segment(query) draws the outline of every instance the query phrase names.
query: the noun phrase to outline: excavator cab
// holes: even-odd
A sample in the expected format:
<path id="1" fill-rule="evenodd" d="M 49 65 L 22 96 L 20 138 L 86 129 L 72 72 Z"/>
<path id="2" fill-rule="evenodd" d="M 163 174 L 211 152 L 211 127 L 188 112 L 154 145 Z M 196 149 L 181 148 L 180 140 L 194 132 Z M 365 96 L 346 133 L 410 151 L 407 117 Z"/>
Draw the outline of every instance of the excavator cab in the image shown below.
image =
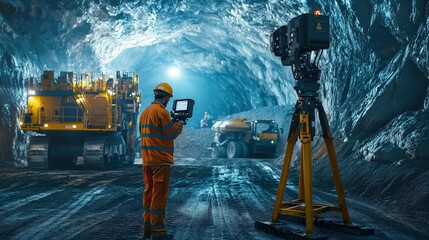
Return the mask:
<path id="1" fill-rule="evenodd" d="M 251 123 L 251 130 L 253 139 L 257 141 L 277 141 L 278 135 L 278 127 L 276 122 L 272 120 L 256 120 Z"/>
<path id="2" fill-rule="evenodd" d="M 256 135 L 260 133 L 264 133 L 277 134 L 278 132 L 278 127 L 275 121 L 255 121 L 255 131 Z"/>
<path id="3" fill-rule="evenodd" d="M 278 124 L 273 120 L 256 120 L 251 122 L 251 132 L 252 138 L 250 142 L 253 152 L 257 154 L 270 157 L 274 157 L 276 150 L 277 141 L 279 137 Z"/>

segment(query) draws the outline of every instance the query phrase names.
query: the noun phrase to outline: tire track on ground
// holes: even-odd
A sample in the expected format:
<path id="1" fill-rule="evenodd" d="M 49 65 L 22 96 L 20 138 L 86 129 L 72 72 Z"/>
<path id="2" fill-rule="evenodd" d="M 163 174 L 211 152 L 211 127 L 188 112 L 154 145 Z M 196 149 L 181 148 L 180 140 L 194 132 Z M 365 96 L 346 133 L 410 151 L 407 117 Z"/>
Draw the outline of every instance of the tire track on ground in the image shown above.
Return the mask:
<path id="1" fill-rule="evenodd" d="M 224 181 L 228 181 L 237 182 L 237 179 L 242 179 L 246 177 L 239 174 L 237 168 L 230 169 L 230 167 L 224 166 L 215 166 L 212 171 L 212 177 L 211 175 L 212 184 L 212 188 L 210 194 L 212 209 L 213 222 L 212 233 L 212 237 L 230 238 L 235 235 L 239 231 L 236 224 L 233 223 L 241 222 L 241 216 L 237 213 L 236 209 L 230 207 L 228 200 L 232 200 L 232 196 L 228 193 L 235 190 L 227 187 L 229 186 L 221 183 Z"/>
<path id="2" fill-rule="evenodd" d="M 22 198 L 6 204 L 1 206 L 0 209 L 0 216 L 6 214 L 19 208 L 27 205 L 47 197 L 53 194 L 64 191 L 64 189 L 57 189 L 59 190 L 55 190 L 43 192 L 38 194 L 32 195 L 28 197 Z"/>
<path id="3" fill-rule="evenodd" d="M 80 224 L 75 221 L 67 223 L 63 228 L 73 229 L 73 232 L 64 233 L 61 239 L 85 239 L 84 233 L 88 231 L 90 233 L 98 226 L 102 224 L 111 220 L 111 219 L 116 217 L 115 213 L 119 213 L 119 209 L 130 200 L 126 200 L 120 204 L 114 206 L 109 208 L 109 209 L 102 212 L 97 212 L 95 215 L 91 215 L 79 218 L 78 220 Z M 111 234 L 109 237 L 112 238 Z M 100 237 L 101 234 L 97 236 Z M 117 197 L 120 198 L 121 196 Z"/>
<path id="4" fill-rule="evenodd" d="M 197 188 L 202 185 L 199 185 L 190 189 L 192 192 L 187 194 L 187 200 L 180 208 L 176 210 L 180 215 L 182 219 L 178 223 L 184 225 L 179 226 L 180 232 L 175 234 L 177 239 L 201 239 L 202 233 L 207 230 L 207 226 L 203 224 L 207 219 L 210 214 L 208 202 L 208 192 L 211 191 L 211 185 L 203 188 Z M 183 192 L 179 193 L 183 195 Z"/>
<path id="5" fill-rule="evenodd" d="M 174 235 L 179 239 L 258 239 L 277 238 L 270 236 L 265 236 L 265 234 L 254 229 L 254 216 L 265 210 L 265 203 L 272 198 L 260 192 L 264 192 L 264 182 L 252 181 L 254 179 L 258 180 L 265 174 L 264 170 L 252 164 L 248 164 L 240 159 L 227 165 L 217 165 L 198 171 L 186 170 L 187 166 L 182 166 L 181 172 L 187 173 L 187 186 L 180 184 L 186 192 L 180 191 L 174 191 L 174 195 L 169 197 L 172 199 L 181 198 L 182 193 L 187 195 L 185 202 L 178 207 L 173 217 L 177 216 L 175 221 L 187 224 L 179 226 L 180 231 Z"/>
<path id="6" fill-rule="evenodd" d="M 76 200 L 68 204 L 64 204 L 57 209 L 62 209 L 56 214 L 49 218 L 45 221 L 39 224 L 33 226 L 20 232 L 20 233 L 11 239 L 29 239 L 27 238 L 36 239 L 45 239 L 45 236 L 55 229 L 62 225 L 73 215 L 77 213 L 92 200 L 95 195 L 101 193 L 104 189 L 104 187 L 97 187 L 87 192 Z"/>

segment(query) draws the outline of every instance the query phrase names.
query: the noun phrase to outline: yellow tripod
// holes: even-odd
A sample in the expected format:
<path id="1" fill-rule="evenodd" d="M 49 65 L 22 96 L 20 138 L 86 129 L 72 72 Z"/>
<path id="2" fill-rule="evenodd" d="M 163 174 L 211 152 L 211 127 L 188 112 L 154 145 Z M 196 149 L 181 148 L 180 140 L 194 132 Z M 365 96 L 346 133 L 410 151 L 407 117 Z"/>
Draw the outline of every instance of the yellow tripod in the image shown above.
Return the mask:
<path id="1" fill-rule="evenodd" d="M 272 217 L 272 222 L 276 222 L 280 215 L 286 215 L 300 217 L 304 217 L 306 225 L 306 235 L 314 235 L 314 225 L 313 220 L 319 214 L 329 211 L 337 211 L 342 213 L 343 223 L 351 226 L 351 221 L 346 203 L 337 160 L 332 137 L 325 111 L 316 96 L 300 98 L 297 102 L 290 126 L 283 166 Z M 328 152 L 330 163 L 339 203 L 338 205 L 326 205 L 313 203 L 312 188 L 312 167 L 311 146 L 312 138 L 314 134 L 314 126 L 315 110 L 318 109 L 320 123 L 322 130 L 324 139 Z M 301 143 L 300 170 L 298 199 L 286 202 L 283 202 L 284 195 L 294 147 L 299 135 Z"/>

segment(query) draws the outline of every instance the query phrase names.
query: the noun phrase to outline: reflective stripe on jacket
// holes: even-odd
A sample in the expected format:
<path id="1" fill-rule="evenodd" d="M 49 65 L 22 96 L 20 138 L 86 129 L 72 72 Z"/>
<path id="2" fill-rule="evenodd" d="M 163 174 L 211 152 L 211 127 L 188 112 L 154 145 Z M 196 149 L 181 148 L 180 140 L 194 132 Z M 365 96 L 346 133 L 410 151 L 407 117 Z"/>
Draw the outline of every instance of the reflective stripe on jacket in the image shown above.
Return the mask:
<path id="1" fill-rule="evenodd" d="M 174 148 L 174 140 L 181 132 L 183 127 L 181 123 L 174 123 L 172 122 L 168 111 L 161 104 L 152 102 L 142 113 L 140 117 L 141 154 L 142 152 L 143 165 L 147 166 L 150 165 L 158 165 L 173 164 L 174 162 L 173 156 Z"/>

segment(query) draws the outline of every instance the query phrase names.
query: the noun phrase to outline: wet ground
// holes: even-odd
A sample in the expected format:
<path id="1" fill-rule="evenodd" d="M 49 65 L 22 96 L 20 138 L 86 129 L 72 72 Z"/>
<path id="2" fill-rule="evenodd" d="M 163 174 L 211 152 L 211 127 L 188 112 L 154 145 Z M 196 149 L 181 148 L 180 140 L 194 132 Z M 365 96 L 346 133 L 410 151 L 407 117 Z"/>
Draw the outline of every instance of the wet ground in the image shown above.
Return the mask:
<path id="1" fill-rule="evenodd" d="M 141 205 L 143 184 L 140 164 L 132 167 L 109 171 L 56 170 L 46 171 L 35 171 L 24 169 L 0 170 L 0 239 L 138 239 L 142 208 Z M 280 172 L 271 159 L 237 159 L 233 160 L 200 158 L 178 158 L 172 169 L 171 186 L 166 215 L 166 224 L 169 231 L 173 233 L 176 239 L 280 239 L 254 229 L 254 220 L 270 220 Z M 427 239 L 429 232 L 427 212 L 416 216 L 406 215 L 407 211 L 405 205 L 403 213 L 394 213 L 358 199 L 347 198 L 351 217 L 354 222 L 375 228 L 376 235 L 369 237 L 359 237 L 322 230 L 318 233 L 327 234 L 333 239 Z M 315 189 L 315 201 L 335 203 L 335 192 L 326 192 Z M 297 188 L 292 184 L 288 186 L 287 194 L 295 194 Z"/>

